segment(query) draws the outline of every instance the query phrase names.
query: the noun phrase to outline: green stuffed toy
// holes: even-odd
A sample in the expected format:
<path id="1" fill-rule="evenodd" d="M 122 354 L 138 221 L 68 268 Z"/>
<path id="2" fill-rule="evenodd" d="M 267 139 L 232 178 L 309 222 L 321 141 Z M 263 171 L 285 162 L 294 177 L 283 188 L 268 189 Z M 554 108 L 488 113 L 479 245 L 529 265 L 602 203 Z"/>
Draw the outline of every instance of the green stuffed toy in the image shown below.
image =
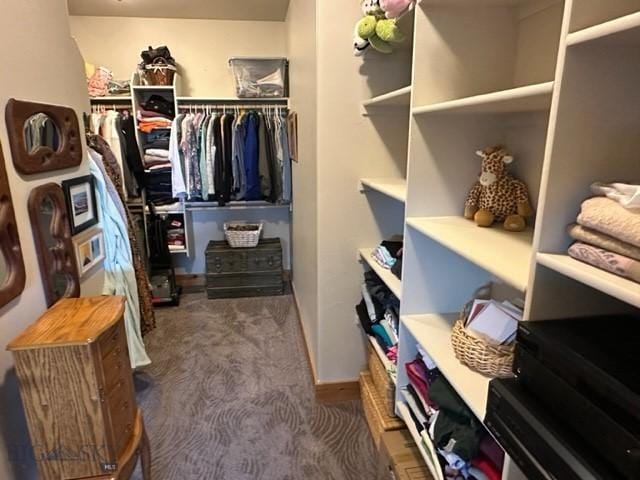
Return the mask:
<path id="1" fill-rule="evenodd" d="M 364 16 L 357 24 L 354 34 L 354 46 L 356 55 L 362 55 L 370 45 L 375 50 L 382 53 L 388 54 L 394 52 L 394 46 L 401 43 L 405 40 L 405 36 L 399 29 L 396 23 L 396 19 L 387 19 L 385 11 L 380 8 L 379 0 L 362 0 L 362 9 Z"/>

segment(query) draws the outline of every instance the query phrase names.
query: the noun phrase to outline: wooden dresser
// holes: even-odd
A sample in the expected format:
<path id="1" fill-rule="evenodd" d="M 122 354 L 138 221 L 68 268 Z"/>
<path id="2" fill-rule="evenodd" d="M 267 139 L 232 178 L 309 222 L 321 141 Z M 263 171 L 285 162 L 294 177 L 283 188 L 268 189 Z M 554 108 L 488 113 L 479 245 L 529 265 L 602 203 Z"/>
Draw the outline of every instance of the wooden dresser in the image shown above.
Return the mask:
<path id="1" fill-rule="evenodd" d="M 140 456 L 145 480 L 149 478 L 150 458 L 148 442 L 141 413 L 137 407 L 123 317 L 124 311 L 124 297 L 102 296 L 90 298 L 62 299 L 47 311 L 44 315 L 10 343 L 7 347 L 13 354 L 29 431 L 41 478 L 47 480 L 88 479 L 128 479 Z"/>

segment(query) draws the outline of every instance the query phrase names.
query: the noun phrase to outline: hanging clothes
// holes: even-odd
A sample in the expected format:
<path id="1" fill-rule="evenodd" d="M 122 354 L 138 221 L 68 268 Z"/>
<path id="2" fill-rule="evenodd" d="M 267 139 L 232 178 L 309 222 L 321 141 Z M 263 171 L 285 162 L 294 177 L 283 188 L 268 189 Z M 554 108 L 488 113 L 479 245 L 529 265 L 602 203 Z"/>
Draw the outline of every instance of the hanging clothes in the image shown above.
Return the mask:
<path id="1" fill-rule="evenodd" d="M 117 111 L 113 109 L 108 110 L 104 109 L 94 109 L 89 118 L 89 130 L 92 134 L 101 136 L 107 142 L 115 156 L 121 179 L 124 183 L 124 191 L 125 199 L 129 197 L 136 197 L 140 196 L 139 187 L 143 181 L 140 153 L 136 141 L 133 119 L 128 110 Z"/>
<path id="2" fill-rule="evenodd" d="M 290 203 L 292 198 L 291 183 L 291 163 L 286 113 L 273 109 L 261 112 L 254 110 L 236 110 L 211 111 L 207 108 L 199 111 L 180 114 L 172 121 L 169 147 L 165 163 L 159 158 L 152 159 L 171 168 L 171 199 L 186 199 L 190 201 L 215 201 L 222 206 L 232 201 L 266 201 L 278 204 Z"/>
<path id="3" fill-rule="evenodd" d="M 127 210 L 125 209 L 126 222 L 130 246 L 132 253 L 133 264 L 135 273 L 135 278 L 138 291 L 140 316 L 140 332 L 145 335 L 156 327 L 155 314 L 152 303 L 152 297 L 149 279 L 143 263 L 132 219 Z M 116 160 L 108 144 L 103 138 L 96 135 L 90 135 L 87 142 L 91 147 L 95 151 L 102 156 L 102 161 L 106 172 L 120 198 L 120 204 L 125 205 L 122 184 L 117 167 Z"/>
<path id="4" fill-rule="evenodd" d="M 119 194 L 110 179 L 100 153 L 90 149 L 90 171 L 96 180 L 96 192 L 102 227 L 104 232 L 105 252 L 104 268 L 105 274 L 105 281 L 103 293 L 109 295 L 120 295 L 125 297 L 125 313 L 124 317 L 128 348 L 132 368 L 148 365 L 151 361 L 146 352 L 142 338 L 139 296 L 133 260 L 133 256 L 126 224 L 126 211 Z"/>

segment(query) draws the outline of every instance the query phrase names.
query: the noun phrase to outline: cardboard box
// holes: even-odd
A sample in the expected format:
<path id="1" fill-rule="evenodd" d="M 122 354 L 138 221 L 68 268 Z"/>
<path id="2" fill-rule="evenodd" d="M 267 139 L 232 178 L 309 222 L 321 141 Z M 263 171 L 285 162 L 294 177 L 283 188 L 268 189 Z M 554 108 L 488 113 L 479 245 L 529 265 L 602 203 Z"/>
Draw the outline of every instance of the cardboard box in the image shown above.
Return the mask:
<path id="1" fill-rule="evenodd" d="M 434 480 L 424 461 L 409 431 L 405 429 L 385 432 L 383 432 L 380 445 L 380 460 L 377 480 Z"/>

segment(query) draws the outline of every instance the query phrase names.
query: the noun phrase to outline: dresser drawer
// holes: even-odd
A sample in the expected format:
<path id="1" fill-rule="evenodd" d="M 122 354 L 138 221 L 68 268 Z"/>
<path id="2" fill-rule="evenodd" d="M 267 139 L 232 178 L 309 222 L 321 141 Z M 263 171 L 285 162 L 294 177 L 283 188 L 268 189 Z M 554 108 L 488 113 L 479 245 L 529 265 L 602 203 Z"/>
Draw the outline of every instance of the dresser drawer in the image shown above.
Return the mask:
<path id="1" fill-rule="evenodd" d="M 207 271 L 213 273 L 223 273 L 243 272 L 248 270 L 248 259 L 247 252 L 242 250 L 237 250 L 221 253 L 207 254 L 206 259 L 206 263 Z"/>
<path id="2" fill-rule="evenodd" d="M 247 252 L 247 271 L 249 272 L 282 271 L 282 257 L 281 252 L 275 251 L 262 251 L 256 250 Z"/>
<path id="3" fill-rule="evenodd" d="M 206 274 L 206 284 L 207 288 L 224 287 L 224 288 L 245 287 L 283 287 L 283 277 L 282 272 L 262 272 L 258 273 L 244 273 L 222 274 Z"/>
<path id="4" fill-rule="evenodd" d="M 120 454 L 127 443 L 130 437 L 135 417 L 136 406 L 133 389 L 132 379 L 124 377 L 114 384 L 109 392 L 105 392 L 105 405 L 111 419 L 111 423 L 113 435 L 116 442 L 116 451 Z"/>
<path id="5" fill-rule="evenodd" d="M 113 327 L 101 335 L 98 341 L 98 346 L 102 358 L 106 359 L 111 356 L 118 357 L 124 351 L 126 351 L 127 347 L 126 334 L 124 326 L 124 322 L 120 321 Z"/>

